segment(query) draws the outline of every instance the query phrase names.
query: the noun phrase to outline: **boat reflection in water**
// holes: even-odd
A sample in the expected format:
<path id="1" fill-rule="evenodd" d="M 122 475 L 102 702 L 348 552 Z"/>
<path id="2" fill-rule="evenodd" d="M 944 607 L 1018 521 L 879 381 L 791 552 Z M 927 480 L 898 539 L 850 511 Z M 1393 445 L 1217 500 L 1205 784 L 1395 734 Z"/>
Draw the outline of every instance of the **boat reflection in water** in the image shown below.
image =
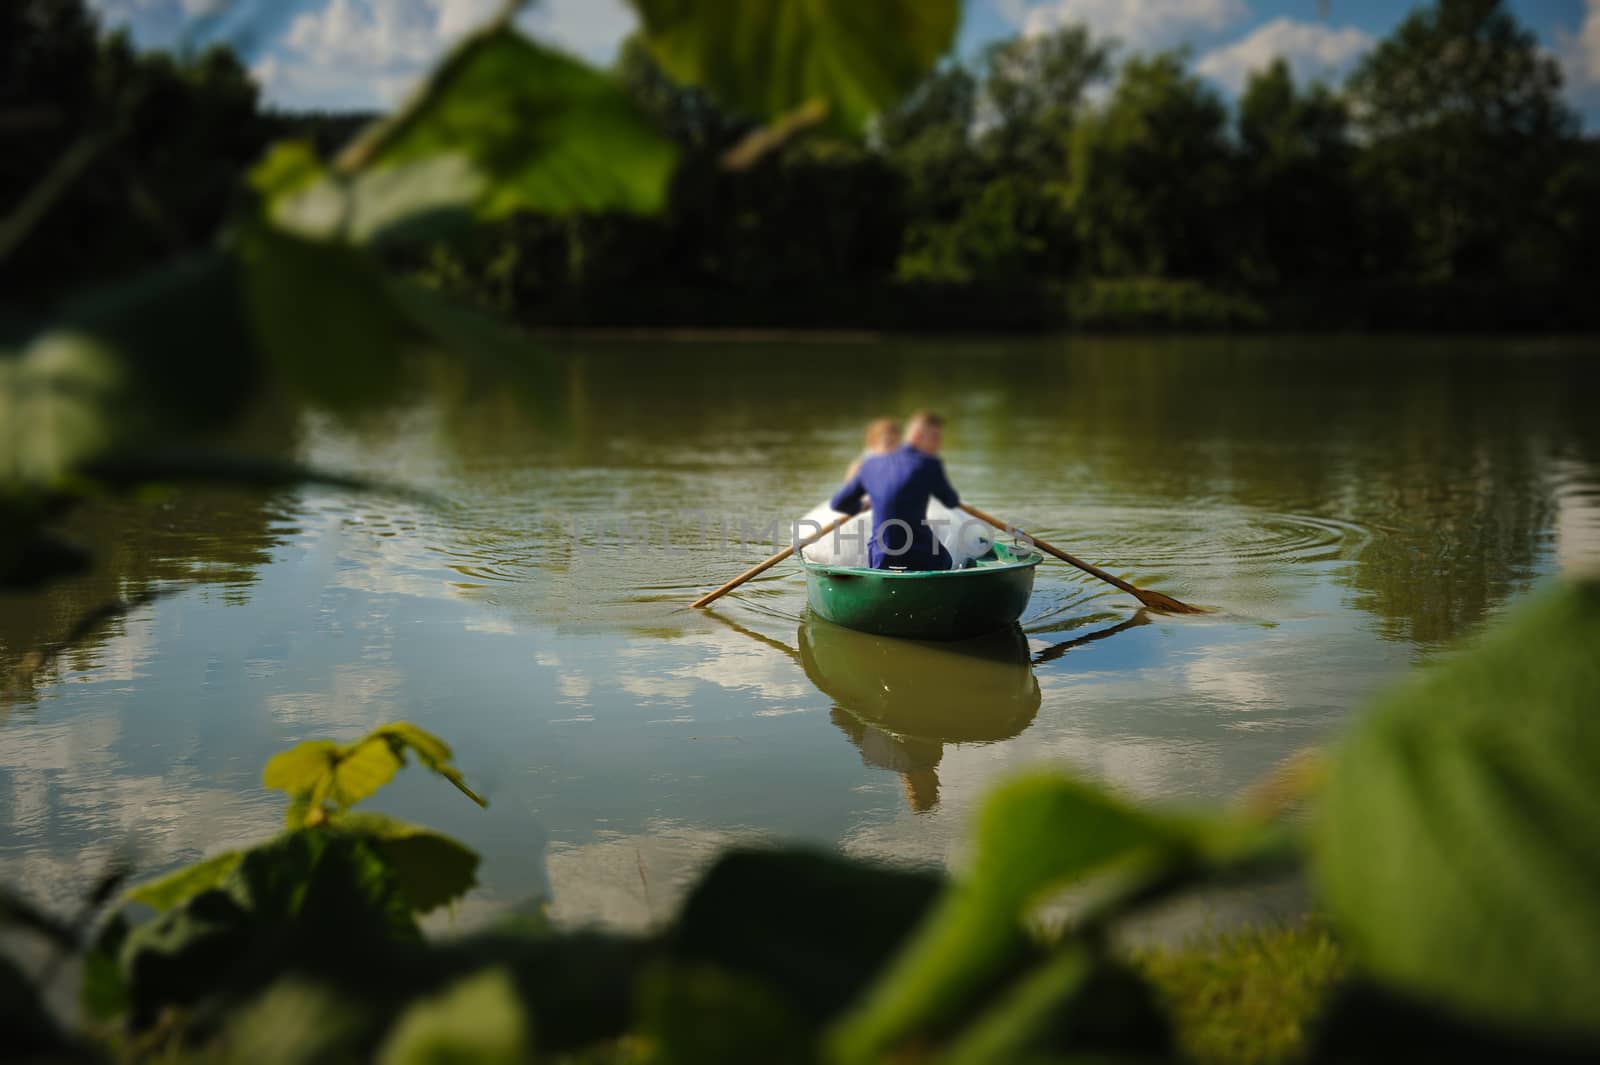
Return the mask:
<path id="1" fill-rule="evenodd" d="M 835 703 L 831 719 L 856 744 L 865 763 L 899 773 L 910 806 L 921 813 L 938 803 L 938 767 L 946 743 L 983 743 L 1010 739 L 1022 733 L 1033 721 L 1041 703 L 1040 689 L 1032 670 L 1026 637 L 1017 625 L 974 639 L 955 642 L 927 642 L 869 635 L 808 616 L 798 627 L 799 658 L 808 678 Z"/>

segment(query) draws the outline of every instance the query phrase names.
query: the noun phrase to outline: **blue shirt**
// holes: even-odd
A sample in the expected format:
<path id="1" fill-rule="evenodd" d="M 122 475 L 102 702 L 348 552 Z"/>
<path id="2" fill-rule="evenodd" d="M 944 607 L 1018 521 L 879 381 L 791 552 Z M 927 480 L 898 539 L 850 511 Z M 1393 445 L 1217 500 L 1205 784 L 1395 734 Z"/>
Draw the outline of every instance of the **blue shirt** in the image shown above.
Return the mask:
<path id="1" fill-rule="evenodd" d="M 907 444 L 891 452 L 866 458 L 855 476 L 830 500 L 833 510 L 852 515 L 860 512 L 864 496 L 870 497 L 872 516 L 872 536 L 867 553 L 872 568 L 902 567 L 914 570 L 949 570 L 953 560 L 938 540 L 938 530 L 925 524 L 927 504 L 931 496 L 952 509 L 959 505 L 959 497 L 947 479 L 941 460 Z"/>

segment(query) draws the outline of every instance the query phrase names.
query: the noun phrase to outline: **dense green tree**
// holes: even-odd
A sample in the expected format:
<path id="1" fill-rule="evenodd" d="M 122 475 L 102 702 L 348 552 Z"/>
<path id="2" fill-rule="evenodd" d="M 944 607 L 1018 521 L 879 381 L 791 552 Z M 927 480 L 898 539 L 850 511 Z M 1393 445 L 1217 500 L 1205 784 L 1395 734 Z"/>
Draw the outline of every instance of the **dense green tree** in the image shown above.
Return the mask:
<path id="1" fill-rule="evenodd" d="M 105 280 L 202 244 L 211 237 L 237 188 L 238 175 L 264 148 L 269 128 L 258 112 L 255 86 L 234 53 L 218 48 L 180 59 L 161 53 L 139 54 L 124 34 L 102 36 L 81 0 L 21 0 L 0 13 L 0 139 L 0 201 L 15 224 L 15 246 L 0 246 L 0 282 L 9 303 L 34 309 L 75 282 Z"/>
<path id="2" fill-rule="evenodd" d="M 1300 295 L 1328 282 L 1364 287 L 1382 320 L 1406 317 L 1407 284 L 1563 286 L 1600 268 L 1600 152 L 1561 100 L 1558 69 L 1500 0 L 1441 0 L 1410 15 L 1342 88 L 1298 85 L 1283 62 L 1252 74 L 1233 115 L 1178 54 L 1130 59 L 1105 100 L 1091 105 L 1091 90 L 1109 76 L 1112 46 L 1078 26 L 995 44 L 967 63 L 948 59 L 874 122 L 865 141 L 834 128 L 797 128 L 754 162 L 729 168 L 729 152 L 760 131 L 758 124 L 670 77 L 638 37 L 623 44 L 616 71 L 629 95 L 677 147 L 679 162 L 662 215 L 525 213 L 474 229 L 449 246 L 411 249 L 394 262 L 500 311 L 539 317 L 553 308 L 582 308 L 585 322 L 695 290 L 715 323 L 723 287 L 793 291 L 806 284 L 836 292 L 892 280 L 976 283 L 1155 275 Z M 124 37 L 102 35 L 85 0 L 21 0 L 0 7 L 0 282 L 7 324 L 24 328 L 60 293 L 205 244 L 238 191 L 237 176 L 273 137 L 306 139 L 326 158 L 372 115 L 260 113 L 247 72 L 229 52 L 141 56 Z"/>
<path id="3" fill-rule="evenodd" d="M 954 281 L 1011 281 L 1060 273 L 1050 268 L 1051 260 L 1063 254 L 1069 246 L 1061 239 L 1065 225 L 1061 202 L 1054 187 L 1043 189 L 1026 175 L 1002 175 L 982 185 L 953 223 L 922 223 L 908 235 L 908 246 L 900 262 L 901 275 L 911 280 Z"/>
<path id="4" fill-rule="evenodd" d="M 1048 34 L 1016 37 L 987 47 L 982 57 L 982 99 L 986 128 L 985 143 L 1002 166 L 1059 176 L 1067 154 L 1071 130 L 1083 111 L 1087 90 L 1108 78 L 1111 72 L 1111 45 L 1095 39 L 1085 25 L 1071 24 Z"/>
<path id="5" fill-rule="evenodd" d="M 1556 270 L 1559 276 L 1577 278 L 1600 276 L 1600 139 L 1591 138 L 1571 145 L 1563 163 L 1550 182 L 1546 201 L 1555 249 L 1541 265 L 1545 270 Z"/>
<path id="6" fill-rule="evenodd" d="M 1078 123 L 1072 139 L 1067 198 L 1089 272 L 1106 275 L 1212 276 L 1227 262 L 1220 241 L 1225 228 L 1222 216 L 1229 179 L 1229 154 L 1226 136 L 1226 109 L 1216 94 L 1188 72 L 1182 54 L 1168 53 L 1149 57 L 1134 57 L 1124 65 L 1108 105 Z"/>
<path id="7" fill-rule="evenodd" d="M 1286 63 L 1281 59 L 1251 76 L 1238 104 L 1239 179 L 1233 186 L 1237 195 L 1236 214 L 1243 249 L 1236 269 L 1253 282 L 1351 276 L 1354 266 L 1350 236 L 1354 218 L 1350 169 L 1353 154 L 1345 105 L 1333 92 L 1320 84 L 1300 92 Z"/>
<path id="8" fill-rule="evenodd" d="M 992 45 L 982 53 L 978 76 L 956 65 L 937 72 L 885 121 L 883 142 L 908 181 L 910 226 L 900 272 L 907 278 L 954 281 L 1069 275 L 1075 269 L 1075 243 L 1064 207 L 1068 146 L 1073 126 L 1084 112 L 1086 92 L 1110 72 L 1110 46 L 1093 38 L 1085 26 L 1072 25 L 1044 35 L 1020 37 Z"/>
<path id="9" fill-rule="evenodd" d="M 886 156 L 907 179 L 908 208 L 915 219 L 934 223 L 954 221 L 985 179 L 987 168 L 976 152 L 972 137 L 978 114 L 978 83 L 964 66 L 950 63 L 931 74 L 900 106 L 886 114 L 878 124 L 877 141 Z"/>
<path id="10" fill-rule="evenodd" d="M 1544 230 L 1547 185 L 1577 128 L 1575 118 L 1562 101 L 1560 67 L 1500 0 L 1441 0 L 1412 14 L 1362 62 L 1350 80 L 1348 93 L 1366 146 L 1358 165 L 1358 176 L 1377 218 L 1370 231 L 1377 267 L 1433 280 L 1501 277 L 1519 238 Z"/>

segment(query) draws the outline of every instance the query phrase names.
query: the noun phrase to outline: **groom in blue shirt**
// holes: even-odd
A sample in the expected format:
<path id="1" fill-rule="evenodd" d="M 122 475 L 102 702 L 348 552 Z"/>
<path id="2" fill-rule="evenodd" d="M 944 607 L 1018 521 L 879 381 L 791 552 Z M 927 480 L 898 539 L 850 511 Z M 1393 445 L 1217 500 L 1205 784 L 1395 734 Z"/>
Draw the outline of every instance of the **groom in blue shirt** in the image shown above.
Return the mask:
<path id="1" fill-rule="evenodd" d="M 907 424 L 905 443 L 896 450 L 866 458 L 855 475 L 831 500 L 833 510 L 847 514 L 859 513 L 867 496 L 872 510 L 872 536 L 867 553 L 872 568 L 902 568 L 910 570 L 949 570 L 953 559 L 938 539 L 938 531 L 926 524 L 926 510 L 931 496 L 954 510 L 960 499 L 948 480 L 938 453 L 942 444 L 943 418 L 929 411 L 917 411 Z"/>

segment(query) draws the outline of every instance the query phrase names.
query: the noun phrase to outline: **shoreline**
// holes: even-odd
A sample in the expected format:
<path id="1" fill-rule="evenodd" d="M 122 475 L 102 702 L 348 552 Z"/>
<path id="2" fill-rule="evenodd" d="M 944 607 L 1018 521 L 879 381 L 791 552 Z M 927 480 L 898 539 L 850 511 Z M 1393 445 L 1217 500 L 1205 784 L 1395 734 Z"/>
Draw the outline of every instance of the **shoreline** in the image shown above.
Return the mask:
<path id="1" fill-rule="evenodd" d="M 1600 333 L 1600 305 L 1581 282 L 1515 286 L 1488 282 L 1397 283 L 1362 280 L 1265 286 L 1231 286 L 1191 280 L 1130 278 L 1080 281 L 1027 280 L 1009 284 L 876 282 L 862 285 L 727 287 L 713 285 L 640 283 L 617 289 L 510 292 L 494 307 L 533 335 L 617 340 L 866 343 L 893 336 L 1052 335 L 1407 335 L 1552 335 Z"/>

